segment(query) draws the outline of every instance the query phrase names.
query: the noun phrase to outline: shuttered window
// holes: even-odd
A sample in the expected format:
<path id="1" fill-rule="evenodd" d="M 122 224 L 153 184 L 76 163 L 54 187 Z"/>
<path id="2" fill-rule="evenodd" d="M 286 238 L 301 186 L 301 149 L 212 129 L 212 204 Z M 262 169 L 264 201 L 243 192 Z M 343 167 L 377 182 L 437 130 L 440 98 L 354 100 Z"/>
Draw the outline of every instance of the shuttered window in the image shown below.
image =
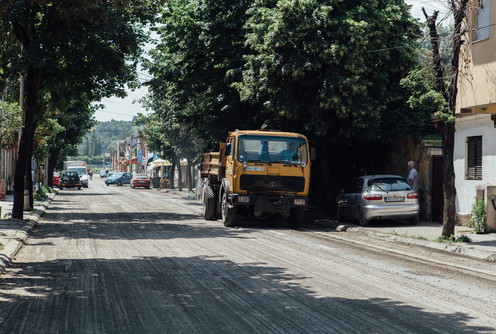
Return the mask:
<path id="1" fill-rule="evenodd" d="M 466 179 L 471 180 L 482 180 L 482 136 L 467 137 L 467 166 Z"/>
<path id="2" fill-rule="evenodd" d="M 476 13 L 474 22 L 473 23 L 473 30 L 472 28 L 473 33 L 472 40 L 477 41 L 487 39 L 489 38 L 490 13 L 490 0 L 479 0 L 478 3 L 479 3 L 478 8 L 475 12 Z"/>

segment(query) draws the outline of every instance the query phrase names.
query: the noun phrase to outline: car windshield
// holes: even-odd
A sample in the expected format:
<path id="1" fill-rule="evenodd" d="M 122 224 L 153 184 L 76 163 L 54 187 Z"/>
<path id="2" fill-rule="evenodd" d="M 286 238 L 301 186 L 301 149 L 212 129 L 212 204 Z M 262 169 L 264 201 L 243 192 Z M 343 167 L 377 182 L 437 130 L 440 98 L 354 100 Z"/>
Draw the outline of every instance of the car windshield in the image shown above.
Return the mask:
<path id="1" fill-rule="evenodd" d="M 404 180 L 399 178 L 377 178 L 375 179 L 370 179 L 368 182 L 368 188 L 372 190 L 381 191 L 403 191 L 412 189 L 408 183 Z"/>
<path id="2" fill-rule="evenodd" d="M 65 172 L 61 175 L 64 177 L 77 176 L 78 176 L 78 173 L 76 172 Z"/>
<path id="3" fill-rule="evenodd" d="M 280 163 L 288 162 L 289 163 L 299 164 L 308 162 L 307 149 L 305 138 L 295 137 L 261 136 L 244 135 L 239 137 L 239 140 L 237 154 L 238 161 L 243 162 L 257 162 Z"/>
<path id="4" fill-rule="evenodd" d="M 120 177 L 124 175 L 124 172 L 120 172 L 116 173 L 113 173 L 112 177 Z"/>

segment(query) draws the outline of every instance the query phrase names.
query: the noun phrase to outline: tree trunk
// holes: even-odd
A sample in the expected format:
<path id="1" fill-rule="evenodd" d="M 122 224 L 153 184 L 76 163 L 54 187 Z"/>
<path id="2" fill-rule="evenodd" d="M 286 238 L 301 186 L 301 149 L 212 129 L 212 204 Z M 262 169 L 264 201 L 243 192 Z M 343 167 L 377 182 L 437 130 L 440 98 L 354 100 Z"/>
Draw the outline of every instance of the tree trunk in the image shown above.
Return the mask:
<path id="1" fill-rule="evenodd" d="M 456 216 L 456 194 L 455 179 L 454 164 L 453 160 L 454 152 L 455 123 L 444 123 L 443 144 L 442 152 L 443 150 L 444 169 L 443 192 L 444 197 L 443 220 L 442 236 L 449 237 L 455 234 Z"/>
<path id="2" fill-rule="evenodd" d="M 31 180 L 31 158 L 34 140 L 35 127 L 35 121 L 39 106 L 38 101 L 38 97 L 41 79 L 41 70 L 30 68 L 26 76 L 25 99 L 26 102 L 24 110 L 24 126 L 22 130 L 19 145 L 16 167 L 14 175 L 14 200 L 12 212 L 12 217 L 16 219 L 23 219 L 24 197 L 24 191 L 26 187 L 25 179 L 28 178 Z M 32 204 L 32 182 L 28 180 L 27 185 L 31 185 L 30 196 L 30 201 Z"/>
<path id="3" fill-rule="evenodd" d="M 49 159 L 48 157 L 48 162 L 46 171 L 48 180 L 47 179 L 47 183 L 48 187 L 53 187 L 53 175 L 56 165 L 57 158 L 57 154 L 53 152 L 51 152 Z"/>
<path id="4" fill-rule="evenodd" d="M 170 173 L 170 180 L 169 189 L 175 189 L 174 180 L 175 182 L 175 174 L 176 164 L 174 161 L 171 166 Z"/>
<path id="5" fill-rule="evenodd" d="M 188 158 L 187 161 L 187 175 L 188 191 L 191 192 L 193 191 L 193 184 L 192 169 L 191 159 Z"/>
<path id="6" fill-rule="evenodd" d="M 450 0 L 450 5 L 454 20 L 454 28 L 452 38 L 452 46 L 451 69 L 453 72 L 447 91 L 444 84 L 445 72 L 441 62 L 441 57 L 439 47 L 439 39 L 436 23 L 438 12 L 436 11 L 430 16 L 423 10 L 430 33 L 432 49 L 433 49 L 433 60 L 436 89 L 442 94 L 449 106 L 449 117 L 455 116 L 456 110 L 456 101 L 458 89 L 459 65 L 461 49 L 463 43 L 462 36 L 466 32 L 462 30 L 462 24 L 466 17 L 466 13 L 468 0 Z M 443 225 L 442 236 L 449 237 L 455 234 L 456 216 L 456 194 L 454 164 L 454 143 L 456 123 L 448 118 L 448 121 L 443 121 L 443 152 L 444 168 L 443 191 L 444 198 L 443 219 Z"/>
<path id="7" fill-rule="evenodd" d="M 180 162 L 180 158 L 178 158 L 177 161 L 176 165 L 178 166 L 178 190 L 180 191 L 184 190 L 182 188 L 182 170 Z"/>

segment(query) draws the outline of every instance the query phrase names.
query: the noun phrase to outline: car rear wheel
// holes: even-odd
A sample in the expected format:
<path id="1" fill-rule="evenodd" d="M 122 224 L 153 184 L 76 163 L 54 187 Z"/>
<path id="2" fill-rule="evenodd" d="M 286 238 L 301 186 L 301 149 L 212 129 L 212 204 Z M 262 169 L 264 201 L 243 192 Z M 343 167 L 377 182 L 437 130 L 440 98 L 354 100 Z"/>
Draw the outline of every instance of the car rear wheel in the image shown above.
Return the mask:
<path id="1" fill-rule="evenodd" d="M 118 186 L 122 186 L 123 185 L 121 181 L 119 181 L 118 184 Z"/>
<path id="2" fill-rule="evenodd" d="M 360 226 L 369 226 L 370 222 L 370 220 L 366 219 L 363 212 L 362 208 L 358 208 L 357 217 L 358 215 L 358 221 Z"/>

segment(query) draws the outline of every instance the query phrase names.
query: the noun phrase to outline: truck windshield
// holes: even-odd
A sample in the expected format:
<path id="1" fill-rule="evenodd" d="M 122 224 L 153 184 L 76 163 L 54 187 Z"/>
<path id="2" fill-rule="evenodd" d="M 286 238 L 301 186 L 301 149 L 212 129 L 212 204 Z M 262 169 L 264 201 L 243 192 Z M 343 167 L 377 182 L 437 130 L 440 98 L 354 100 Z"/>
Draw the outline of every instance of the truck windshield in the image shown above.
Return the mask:
<path id="1" fill-rule="evenodd" d="M 81 177 L 81 175 L 85 175 L 87 174 L 87 170 L 86 167 L 69 167 L 69 169 L 73 171 L 77 171 L 77 172 Z"/>
<path id="2" fill-rule="evenodd" d="M 293 137 L 259 136 L 244 135 L 239 137 L 239 140 L 237 154 L 238 161 L 243 162 L 258 161 L 272 163 L 290 163 L 295 164 L 308 163 L 307 146 L 305 138 Z"/>

